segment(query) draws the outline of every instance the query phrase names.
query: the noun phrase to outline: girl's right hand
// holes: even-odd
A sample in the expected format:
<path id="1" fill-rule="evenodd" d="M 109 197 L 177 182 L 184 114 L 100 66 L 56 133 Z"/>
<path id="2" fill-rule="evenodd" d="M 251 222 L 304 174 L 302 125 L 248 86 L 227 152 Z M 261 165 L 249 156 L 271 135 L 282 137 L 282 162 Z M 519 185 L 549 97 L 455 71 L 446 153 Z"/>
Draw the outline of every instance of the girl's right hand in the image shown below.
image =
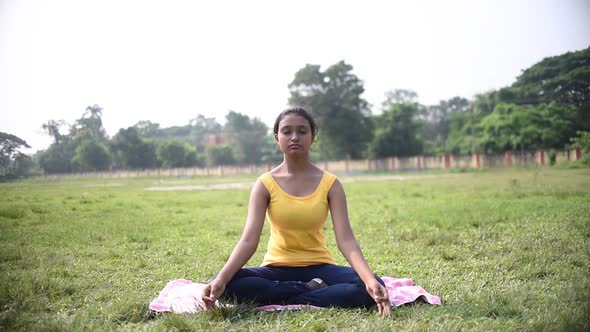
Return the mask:
<path id="1" fill-rule="evenodd" d="M 205 311 L 209 311 L 215 307 L 215 302 L 221 297 L 225 290 L 226 284 L 216 279 L 210 283 L 203 288 L 202 295 L 204 306 Z"/>
<path id="2" fill-rule="evenodd" d="M 379 283 L 374 277 L 371 281 L 366 284 L 366 288 L 369 295 L 373 298 L 376 303 L 378 310 L 378 315 L 382 318 L 386 318 L 390 316 L 391 309 L 391 305 L 389 299 L 387 288 Z"/>

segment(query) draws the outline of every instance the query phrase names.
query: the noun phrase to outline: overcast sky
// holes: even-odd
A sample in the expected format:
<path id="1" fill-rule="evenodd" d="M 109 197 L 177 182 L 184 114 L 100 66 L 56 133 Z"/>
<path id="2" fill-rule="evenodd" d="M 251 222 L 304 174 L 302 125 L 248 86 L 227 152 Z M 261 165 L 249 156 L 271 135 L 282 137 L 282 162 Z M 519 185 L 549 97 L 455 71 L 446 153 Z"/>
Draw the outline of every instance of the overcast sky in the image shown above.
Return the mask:
<path id="1" fill-rule="evenodd" d="M 88 105 L 99 104 L 103 109 L 103 122 L 109 136 L 144 119 L 159 123 L 163 126 L 184 125 L 199 114 L 214 117 L 222 124 L 229 109 L 259 118 L 269 125 L 288 102 L 288 86 L 296 71 L 307 64 L 319 64 L 324 68 L 341 60 L 353 65 L 355 74 L 365 83 L 365 97 L 377 112 L 387 90 L 399 88 L 417 91 L 421 103 L 430 105 L 457 95 L 471 99 L 475 94 L 510 85 L 523 70 L 546 57 L 590 47 L 590 0 L 400 1 L 306 1 L 167 1 L 0 0 L 0 131 L 14 134 L 26 140 L 34 150 L 46 148 L 52 140 L 39 129 L 45 121 L 62 119 L 71 124 L 80 117 Z"/>

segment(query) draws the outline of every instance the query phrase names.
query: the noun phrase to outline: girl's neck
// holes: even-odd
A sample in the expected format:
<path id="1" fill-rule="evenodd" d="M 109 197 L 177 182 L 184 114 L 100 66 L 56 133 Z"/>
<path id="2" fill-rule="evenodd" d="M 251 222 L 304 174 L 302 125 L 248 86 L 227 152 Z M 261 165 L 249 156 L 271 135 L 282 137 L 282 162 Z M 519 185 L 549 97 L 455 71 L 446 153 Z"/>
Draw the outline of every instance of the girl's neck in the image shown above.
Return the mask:
<path id="1" fill-rule="evenodd" d="M 284 171 L 288 174 L 296 175 L 308 172 L 313 166 L 310 161 L 309 157 L 293 158 L 289 158 L 285 156 L 283 163 Z"/>

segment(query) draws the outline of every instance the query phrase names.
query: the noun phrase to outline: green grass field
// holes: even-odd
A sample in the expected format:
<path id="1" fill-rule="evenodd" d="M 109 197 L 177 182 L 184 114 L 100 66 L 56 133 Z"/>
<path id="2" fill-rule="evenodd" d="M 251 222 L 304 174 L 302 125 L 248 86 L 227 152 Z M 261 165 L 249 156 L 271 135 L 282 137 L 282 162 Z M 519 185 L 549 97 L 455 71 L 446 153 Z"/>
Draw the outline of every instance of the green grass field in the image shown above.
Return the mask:
<path id="1" fill-rule="evenodd" d="M 241 233 L 247 210 L 248 189 L 175 191 L 146 191 L 145 188 L 220 183 L 252 182 L 256 177 L 219 177 L 184 179 L 104 179 L 30 180 L 0 185 L 0 330 L 50 331 L 55 330 L 277 330 L 309 331 L 424 330 L 528 330 L 581 331 L 590 329 L 590 170 L 521 169 L 517 170 L 493 170 L 460 174 L 443 174 L 399 180 L 371 176 L 341 177 L 347 192 L 353 229 L 371 267 L 380 275 L 412 278 L 416 284 L 441 297 L 443 306 L 411 305 L 394 309 L 389 319 L 379 320 L 374 310 L 309 310 L 267 313 L 244 307 L 197 315 L 152 314 L 147 305 L 169 280 L 179 278 L 205 282 L 221 268 Z M 248 265 L 259 265 L 269 236 L 266 225 L 261 245 Z M 346 263 L 336 248 L 331 226 L 326 226 L 328 243 L 338 263 Z"/>

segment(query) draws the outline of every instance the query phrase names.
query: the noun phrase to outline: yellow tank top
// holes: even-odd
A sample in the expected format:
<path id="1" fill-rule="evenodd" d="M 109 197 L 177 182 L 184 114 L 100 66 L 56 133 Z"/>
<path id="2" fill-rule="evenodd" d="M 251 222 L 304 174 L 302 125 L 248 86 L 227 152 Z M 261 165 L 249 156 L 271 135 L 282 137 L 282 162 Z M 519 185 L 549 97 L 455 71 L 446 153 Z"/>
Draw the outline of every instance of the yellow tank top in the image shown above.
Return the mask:
<path id="1" fill-rule="evenodd" d="M 324 263 L 335 264 L 331 254 L 327 247 L 323 229 L 329 211 L 328 198 L 328 193 L 337 177 L 329 172 L 324 173 L 318 186 L 313 193 L 304 197 L 293 196 L 283 191 L 271 174 L 271 172 L 263 173 L 259 178 L 270 194 L 270 199 L 266 214 L 270 224 L 270 236 L 265 256 L 261 266 L 271 265 L 276 266 L 288 266 L 297 267 L 315 265 Z"/>

